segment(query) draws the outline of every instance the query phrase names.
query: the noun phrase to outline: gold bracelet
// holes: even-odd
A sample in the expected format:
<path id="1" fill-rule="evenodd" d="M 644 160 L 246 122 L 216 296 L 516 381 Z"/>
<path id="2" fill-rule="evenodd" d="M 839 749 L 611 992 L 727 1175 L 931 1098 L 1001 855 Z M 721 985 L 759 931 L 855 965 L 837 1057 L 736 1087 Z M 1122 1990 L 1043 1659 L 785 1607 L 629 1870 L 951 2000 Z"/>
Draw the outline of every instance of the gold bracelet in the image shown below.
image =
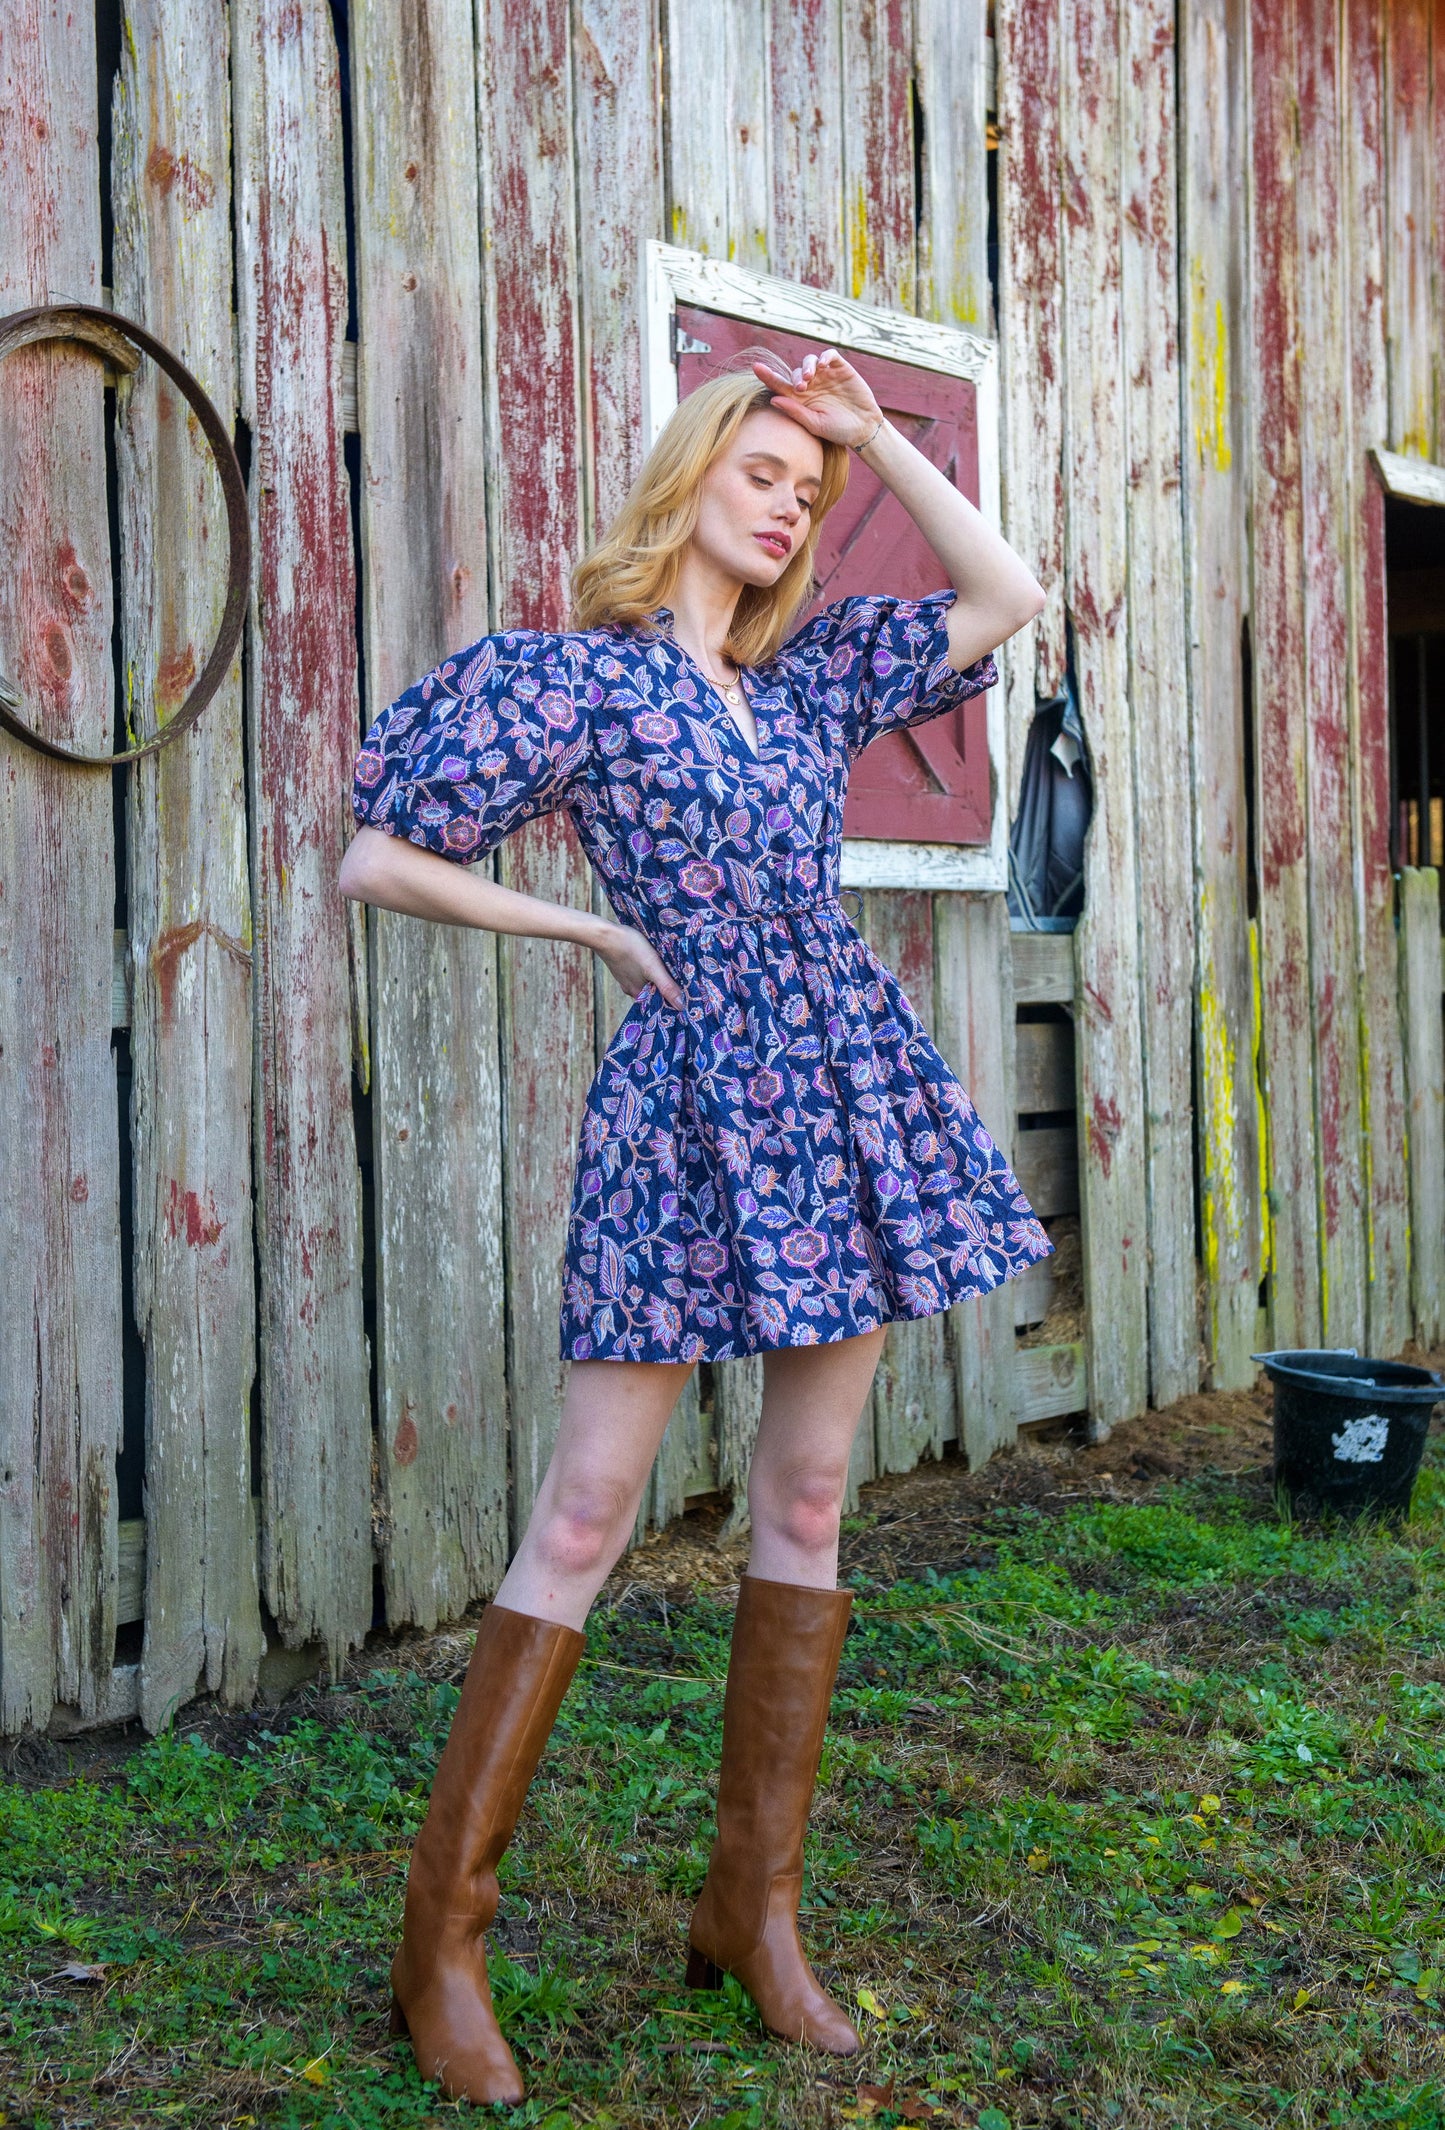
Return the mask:
<path id="1" fill-rule="evenodd" d="M 860 455 L 871 445 L 886 422 L 886 417 L 880 414 L 879 420 L 874 429 L 863 443 L 853 447 Z"/>

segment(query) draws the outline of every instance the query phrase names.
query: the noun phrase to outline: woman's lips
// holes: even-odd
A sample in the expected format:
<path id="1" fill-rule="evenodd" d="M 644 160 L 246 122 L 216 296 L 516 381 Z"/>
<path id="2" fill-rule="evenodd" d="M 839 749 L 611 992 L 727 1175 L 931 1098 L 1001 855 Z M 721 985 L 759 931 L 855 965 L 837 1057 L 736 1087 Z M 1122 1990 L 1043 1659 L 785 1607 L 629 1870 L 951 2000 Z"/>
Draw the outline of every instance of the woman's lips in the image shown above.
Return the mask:
<path id="1" fill-rule="evenodd" d="M 755 539 L 771 553 L 777 556 L 784 556 L 791 552 L 791 540 L 789 536 L 777 534 L 760 533 L 753 535 Z"/>

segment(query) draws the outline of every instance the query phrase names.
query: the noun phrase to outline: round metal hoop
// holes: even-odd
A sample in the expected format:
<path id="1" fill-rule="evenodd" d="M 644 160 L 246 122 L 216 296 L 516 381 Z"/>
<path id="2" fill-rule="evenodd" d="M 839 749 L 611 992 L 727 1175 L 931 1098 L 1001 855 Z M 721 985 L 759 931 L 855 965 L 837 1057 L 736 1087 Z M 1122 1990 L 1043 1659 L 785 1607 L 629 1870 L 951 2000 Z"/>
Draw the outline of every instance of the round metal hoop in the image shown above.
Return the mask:
<path id="1" fill-rule="evenodd" d="M 149 356 L 174 384 L 198 418 L 220 478 L 228 523 L 228 576 L 226 598 L 217 639 L 203 669 L 180 708 L 153 737 L 133 747 L 102 755 L 72 749 L 31 728 L 19 714 L 19 700 L 0 679 L 0 728 L 49 757 L 83 767 L 109 769 L 156 752 L 194 726 L 224 679 L 244 625 L 251 571 L 251 537 L 245 485 L 233 443 L 212 400 L 178 357 L 144 327 L 98 306 L 72 303 L 41 306 L 0 317 L 0 360 L 23 346 L 59 340 L 81 343 L 104 355 L 118 368 L 131 374 L 140 366 L 136 349 Z"/>

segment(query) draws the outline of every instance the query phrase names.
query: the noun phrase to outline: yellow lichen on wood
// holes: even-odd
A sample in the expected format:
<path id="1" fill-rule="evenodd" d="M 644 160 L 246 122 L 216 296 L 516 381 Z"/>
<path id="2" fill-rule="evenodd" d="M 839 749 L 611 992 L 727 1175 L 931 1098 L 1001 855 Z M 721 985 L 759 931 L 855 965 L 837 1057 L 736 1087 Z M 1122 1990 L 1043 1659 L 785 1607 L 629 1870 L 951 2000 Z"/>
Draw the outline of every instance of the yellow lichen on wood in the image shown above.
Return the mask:
<path id="1" fill-rule="evenodd" d="M 1221 472 L 1230 470 L 1232 462 L 1228 423 L 1229 391 L 1229 347 L 1223 299 L 1215 298 L 1211 309 L 1202 261 L 1193 261 L 1190 276 L 1190 319 L 1193 359 L 1195 448 L 1199 462 Z"/>

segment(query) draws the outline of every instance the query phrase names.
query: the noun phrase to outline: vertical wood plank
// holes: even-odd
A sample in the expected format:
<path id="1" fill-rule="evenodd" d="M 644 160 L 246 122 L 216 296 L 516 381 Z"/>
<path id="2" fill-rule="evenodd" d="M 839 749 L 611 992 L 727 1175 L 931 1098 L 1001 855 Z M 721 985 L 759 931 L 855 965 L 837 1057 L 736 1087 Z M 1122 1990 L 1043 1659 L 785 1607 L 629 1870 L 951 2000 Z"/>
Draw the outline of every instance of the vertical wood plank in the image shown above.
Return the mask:
<path id="1" fill-rule="evenodd" d="M 1300 324 L 1305 352 L 1301 375 L 1301 481 L 1304 541 L 1304 616 L 1308 711 L 1306 722 L 1308 795 L 1310 971 L 1315 1054 L 1322 1331 L 1327 1344 L 1361 1346 L 1365 1335 L 1365 1215 L 1360 1103 L 1360 1044 L 1353 855 L 1354 833 L 1347 691 L 1349 656 L 1348 296 L 1342 238 L 1346 208 L 1342 183 L 1342 128 L 1356 122 L 1342 110 L 1340 23 L 1335 0 L 1300 0 L 1299 171 Z"/>
<path id="2" fill-rule="evenodd" d="M 713 1417 L 719 1490 L 732 1497 L 729 1525 L 734 1529 L 747 1520 L 746 1490 L 748 1471 L 760 1421 L 763 1389 L 763 1363 L 760 1355 L 713 1364 L 714 1408 Z M 851 1482 L 844 1513 L 856 1506 L 856 1482 Z M 871 1448 L 871 1428 L 866 1421 L 859 1432 L 866 1435 Z"/>
<path id="3" fill-rule="evenodd" d="M 486 384 L 488 395 L 489 518 L 497 627 L 562 628 L 566 622 L 568 573 L 580 549 L 583 524 L 572 64 L 568 9 L 557 0 L 541 8 L 490 0 L 478 9 Z M 592 974 L 587 958 L 571 945 L 521 938 L 504 940 L 500 948 L 512 1532 L 514 1543 L 526 1525 L 555 1437 L 564 1380 L 558 1337 L 561 1277 L 577 1139 L 594 1053 Z M 506 885 L 551 901 L 589 904 L 587 868 L 566 819 L 553 815 L 509 839 L 499 855 L 498 872 Z"/>
<path id="4" fill-rule="evenodd" d="M 249 659 L 256 1028 L 256 1192 L 260 1266 L 264 1595 L 288 1645 L 324 1639 L 334 1669 L 372 1620 L 371 1469 L 368 1369 L 362 1318 L 360 1190 L 353 1123 L 351 931 L 335 879 L 349 829 L 347 794 L 358 737 L 354 562 L 339 401 L 347 308 L 340 96 L 336 50 L 327 13 L 283 0 L 237 0 L 232 15 L 241 399 L 253 436 L 251 487 L 256 562 Z"/>
<path id="5" fill-rule="evenodd" d="M 890 1324 L 873 1389 L 873 1435 L 877 1473 L 910 1471 L 924 1455 L 939 1456 L 944 1442 L 957 1434 L 953 1375 L 947 1343 L 947 1314 Z M 867 897 L 867 935 L 874 952 L 892 970 L 927 1028 L 934 1026 L 934 898 L 924 893 L 878 893 Z"/>
<path id="6" fill-rule="evenodd" d="M 1136 0 L 1120 9 L 1124 170 L 1122 293 L 1128 451 L 1128 678 L 1139 847 L 1139 988 L 1146 1110 L 1145 1165 L 1148 1224 L 1148 1376 L 1151 1401 L 1162 1407 L 1198 1389 L 1200 1378 L 1195 1239 L 1192 1028 L 1193 1008 L 1192 836 L 1189 809 L 1180 801 L 1180 766 L 1189 756 L 1180 433 L 1179 294 L 1176 143 L 1175 12 L 1173 0 Z"/>
<path id="7" fill-rule="evenodd" d="M 915 57 L 922 126 L 922 188 L 918 242 L 918 308 L 924 316 L 990 330 L 992 306 L 987 271 L 988 204 L 985 59 L 987 10 L 975 0 L 945 8 L 935 0 L 915 0 Z M 1002 896 L 978 897 L 949 894 L 934 897 L 932 995 L 936 1040 L 1001 1146 L 1010 1148 L 1016 1119 L 1012 1088 L 1016 1048 L 1012 958 L 1007 908 Z M 950 1408 L 944 1435 L 956 1437 L 972 1467 L 1015 1438 L 1013 1294 L 1006 1287 L 955 1308 L 946 1319 L 944 1361 L 952 1375 L 951 1393 L 938 1397 L 939 1409 Z M 1032 712 L 1036 652 L 1013 640 L 1000 664 L 1005 695 L 1022 682 Z"/>
<path id="8" fill-rule="evenodd" d="M 591 241 L 583 245 L 578 261 L 584 410 L 584 483 L 589 534 L 606 528 L 642 463 L 640 318 L 635 298 L 640 282 L 642 241 L 663 228 L 663 184 L 656 13 L 652 0 L 577 0 L 574 13 L 575 131 L 579 186 L 588 206 Z M 683 1513 L 686 1482 L 704 1457 L 695 1373 L 679 1397 L 639 1508 L 636 1539 Z M 601 1053 L 629 1001 L 598 961 L 594 997 L 596 1047 Z M 738 143 L 735 119 L 730 136 L 739 156 L 748 160 L 748 142 Z M 734 32 L 743 9 L 728 9 L 725 18 Z"/>
<path id="9" fill-rule="evenodd" d="M 1445 1036 L 1442 1032 L 1440 894 L 1439 870 L 1407 867 L 1401 872 L 1400 978 L 1405 1047 L 1411 1216 L 1412 1292 L 1416 1337 L 1422 1346 L 1435 1347 L 1445 1340 Z"/>
<path id="10" fill-rule="evenodd" d="M 1012 1163 L 1016 1119 L 1013 960 L 1007 910 L 1002 896 L 958 895 L 936 897 L 934 925 L 936 1041 L 970 1096 L 985 1128 Z M 992 1293 L 959 1305 L 950 1315 L 956 1388 L 957 1436 L 967 1464 L 974 1469 L 1016 1438 L 1014 1287 L 1007 1283 Z"/>
<path id="11" fill-rule="evenodd" d="M 388 1623 L 434 1627 L 499 1582 L 507 1559 L 507 1463 L 496 944 L 492 936 L 378 911 L 371 917 L 380 1479 L 385 1513 L 383 1564 Z M 487 632 L 487 547 L 474 64 L 470 0 L 403 0 L 402 9 L 358 0 L 352 14 L 352 91 L 359 324 L 358 393 L 362 449 L 363 628 L 369 699 L 365 723 L 442 656 Z"/>
<path id="12" fill-rule="evenodd" d="M 1411 1321 L 1402 1039 L 1396 965 L 1395 889 L 1390 856 L 1390 764 L 1383 493 L 1366 456 L 1370 445 L 1388 434 L 1388 370 L 1385 328 L 1384 20 L 1378 0 L 1348 0 L 1344 12 L 1346 98 L 1344 208 L 1347 241 L 1351 374 L 1348 526 L 1350 653 L 1347 679 L 1354 777 L 1355 864 L 1367 1266 L 1366 1351 L 1396 1355 L 1409 1337 Z"/>
<path id="13" fill-rule="evenodd" d="M 915 307 L 916 259 L 912 101 L 912 0 L 852 0 L 844 12 L 842 42 L 842 170 L 847 276 L 843 290 L 857 299 L 909 311 Z"/>
<path id="14" fill-rule="evenodd" d="M 1140 1001 L 1137 835 L 1128 690 L 1127 465 L 1121 318 L 1120 52 L 1114 0 L 1081 0 L 1065 17 L 1061 63 L 1064 176 L 1063 296 L 1067 489 L 1066 572 L 1081 712 L 1091 756 L 1095 807 L 1086 845 L 1084 911 L 1074 935 L 1078 1008 L 1076 1027 L 1084 1281 L 1090 1336 L 1090 1422 L 1098 1434 L 1144 1408 L 1147 1396 L 1147 1228 Z"/>
<path id="15" fill-rule="evenodd" d="M 771 10 L 771 96 L 770 157 L 772 182 L 769 271 L 818 288 L 846 292 L 848 260 L 844 231 L 844 184 L 842 44 L 844 29 L 840 0 L 797 0 Z"/>
<path id="16" fill-rule="evenodd" d="M 1187 311 L 1183 336 L 1183 491 L 1188 528 L 1186 562 L 1196 971 L 1197 1117 L 1209 1380 L 1214 1389 L 1244 1389 L 1254 1381 L 1259 1283 L 1263 1277 L 1257 1098 L 1253 1067 L 1253 989 L 1247 903 L 1248 836 L 1241 626 L 1245 607 L 1247 481 L 1242 410 L 1248 359 L 1244 344 L 1243 268 L 1238 209 L 1244 183 L 1244 75 L 1247 0 L 1186 0 L 1180 11 L 1181 276 Z"/>
<path id="17" fill-rule="evenodd" d="M 1062 196 L 1061 33 L 1057 0 L 997 0 L 995 37 L 998 72 L 998 187 L 1003 521 L 1006 535 L 1033 570 L 1047 597 L 1041 617 L 1005 645 L 1000 675 L 1006 694 L 1009 817 L 1017 811 L 1026 741 L 1038 697 L 1050 698 L 1062 688 L 1066 670 Z"/>
<path id="18" fill-rule="evenodd" d="M 199 1689 L 236 1704 L 251 1700 L 262 1649 L 249 1435 L 255 1316 L 251 1186 L 251 934 L 239 655 L 224 688 L 184 740 L 137 764 L 128 775 L 129 934 L 133 979 L 134 1296 L 146 1352 L 145 1619 L 139 1683 L 141 1721 L 153 1733 Z M 235 405 L 227 34 L 210 0 L 127 0 L 114 136 L 115 302 L 181 355 L 228 421 Z M 226 519 L 208 451 L 175 390 L 148 364 L 128 387 L 118 436 L 127 723 L 146 733 L 179 705 L 216 636 L 226 592 Z"/>
<path id="19" fill-rule="evenodd" d="M 986 6 L 983 0 L 914 0 L 914 70 L 921 116 L 921 191 L 917 206 L 917 307 L 921 315 L 988 334 L 993 331 L 993 305 L 987 263 L 988 197 L 986 130 Z"/>
<path id="20" fill-rule="evenodd" d="M 666 71 L 665 107 L 671 241 L 756 270 L 766 270 L 768 250 L 769 39 L 768 0 L 662 0 Z M 634 42 L 628 62 L 634 70 L 646 56 Z M 632 139 L 622 134 L 621 157 L 631 154 Z"/>
<path id="21" fill-rule="evenodd" d="M 1385 306 L 1388 335 L 1389 444 L 1396 451 L 1430 458 L 1434 433 L 1433 380 L 1432 222 L 1431 25 L 1436 0 L 1389 0 L 1382 9 L 1386 35 L 1387 131 Z"/>
<path id="22" fill-rule="evenodd" d="M 114 1649 L 116 1557 L 115 1459 L 120 1439 L 119 1141 L 110 1006 L 114 873 L 110 779 L 47 760 L 8 738 L 0 742 L 0 1139 L 0 1354 L 0 1730 L 45 1725 L 56 1701 L 94 1717 L 104 1708 Z M 0 659 L 32 719 L 69 745 L 102 752 L 112 738 L 111 592 L 101 365 L 81 350 L 41 347 L 12 354 L 0 375 Z M 100 248 L 94 22 L 50 0 L 20 0 L 0 13 L 0 183 L 7 209 L 0 225 L 0 309 L 10 311 L 63 296 L 99 301 Z"/>
<path id="23" fill-rule="evenodd" d="M 1304 639 L 1300 269 L 1297 218 L 1297 86 L 1300 61 L 1295 0 L 1257 0 L 1251 16 L 1250 223 L 1252 233 L 1250 446 L 1260 973 L 1271 1224 L 1270 1339 L 1276 1347 L 1319 1345 L 1322 1325 L 1310 982 L 1305 644 Z"/>

